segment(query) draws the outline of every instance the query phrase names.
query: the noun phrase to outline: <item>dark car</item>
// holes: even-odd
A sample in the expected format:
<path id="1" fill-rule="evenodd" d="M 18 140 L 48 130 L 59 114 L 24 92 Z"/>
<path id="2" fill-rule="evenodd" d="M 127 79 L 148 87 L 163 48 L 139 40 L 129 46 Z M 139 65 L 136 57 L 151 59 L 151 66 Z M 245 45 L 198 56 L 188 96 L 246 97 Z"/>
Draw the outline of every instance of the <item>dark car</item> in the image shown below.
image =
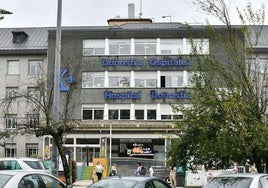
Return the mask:
<path id="1" fill-rule="evenodd" d="M 205 188 L 268 188 L 268 174 L 254 173 L 235 173 L 231 174 L 223 174 L 212 178 L 204 187 Z"/>
<path id="2" fill-rule="evenodd" d="M 87 187 L 90 188 L 171 188 L 171 186 L 163 180 L 156 177 L 135 176 L 134 176 L 115 176 L 117 177 L 112 177 L 105 179 L 103 179 Z"/>

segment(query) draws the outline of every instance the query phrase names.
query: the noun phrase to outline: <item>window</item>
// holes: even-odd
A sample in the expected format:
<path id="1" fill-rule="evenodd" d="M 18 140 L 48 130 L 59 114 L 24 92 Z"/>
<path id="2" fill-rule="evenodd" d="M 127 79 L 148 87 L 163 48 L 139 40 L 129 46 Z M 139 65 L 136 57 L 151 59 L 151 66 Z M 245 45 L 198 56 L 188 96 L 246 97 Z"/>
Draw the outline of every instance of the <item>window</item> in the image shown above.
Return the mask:
<path id="1" fill-rule="evenodd" d="M 26 117 L 27 124 L 29 127 L 33 127 L 37 126 L 37 125 L 39 122 L 39 114 L 27 114 Z"/>
<path id="2" fill-rule="evenodd" d="M 11 75 L 15 75 L 19 74 L 19 61 L 15 60 L 12 60 L 8 61 L 8 74 Z"/>
<path id="3" fill-rule="evenodd" d="M 86 120 L 92 120 L 101 119 L 99 120 L 103 119 L 104 112 L 103 108 L 93 107 L 91 108 L 84 108 L 83 111 L 83 119 Z"/>
<path id="4" fill-rule="evenodd" d="M 16 151 L 16 143 L 6 143 L 5 146 L 5 157 L 16 157 L 17 156 Z"/>
<path id="5" fill-rule="evenodd" d="M 83 55 L 87 56 L 94 55 L 104 55 L 105 53 L 105 40 L 103 39 L 99 39 L 93 40 L 94 39 L 90 40 L 84 40 L 83 43 Z"/>
<path id="6" fill-rule="evenodd" d="M 28 87 L 27 91 L 28 97 L 27 95 L 28 99 L 28 103 L 29 102 L 39 101 L 40 99 L 40 91 L 38 91 L 36 87 Z"/>
<path id="7" fill-rule="evenodd" d="M 26 157 L 34 157 L 38 156 L 38 144 L 30 143 L 26 143 Z"/>
<path id="8" fill-rule="evenodd" d="M 120 110 L 109 110 L 109 119 L 119 119 L 119 114 L 118 111 Z"/>
<path id="9" fill-rule="evenodd" d="M 156 72 L 135 72 L 135 87 L 156 87 Z"/>
<path id="10" fill-rule="evenodd" d="M 139 119 L 144 120 L 144 110 L 135 110 L 135 119 L 138 120 Z"/>
<path id="11" fill-rule="evenodd" d="M 155 121 L 156 117 L 156 110 L 147 110 L 147 119 L 150 120 L 154 119 Z"/>
<path id="12" fill-rule="evenodd" d="M 104 86 L 104 73 L 102 72 L 95 72 L 97 73 L 89 72 L 86 72 L 82 73 L 82 88 L 103 88 Z"/>
<path id="13" fill-rule="evenodd" d="M 131 42 L 130 39 L 110 39 L 109 42 L 109 54 L 112 55 L 117 55 L 126 54 L 126 55 L 130 54 L 130 46 Z"/>
<path id="14" fill-rule="evenodd" d="M 183 82 L 183 72 L 175 72 L 177 73 L 173 72 L 175 73 L 162 73 L 161 78 L 161 87 L 183 87 L 184 83 Z"/>
<path id="15" fill-rule="evenodd" d="M 155 55 L 156 53 L 156 39 L 135 39 L 134 43 L 135 47 L 135 54 L 138 55 Z"/>
<path id="16" fill-rule="evenodd" d="M 178 55 L 183 53 L 183 40 L 181 39 L 160 39 L 161 55 Z"/>
<path id="17" fill-rule="evenodd" d="M 42 74 L 43 70 L 42 72 L 42 66 L 43 62 L 39 60 L 40 61 L 36 60 L 33 60 L 29 61 L 29 75 L 38 75 Z"/>
<path id="18" fill-rule="evenodd" d="M 260 72 L 263 73 L 267 73 L 268 71 L 268 59 L 260 59 Z"/>
<path id="19" fill-rule="evenodd" d="M 14 31 L 12 32 L 13 36 L 13 43 L 22 43 L 23 42 L 27 39 L 28 35 L 23 31 Z"/>
<path id="20" fill-rule="evenodd" d="M 120 119 L 130 119 L 130 110 L 126 110 L 122 109 L 120 111 Z"/>
<path id="21" fill-rule="evenodd" d="M 209 54 L 209 40 L 207 39 L 192 39 L 192 42 L 190 39 L 186 39 L 186 54 L 190 54 L 194 52 L 198 54 Z"/>
<path id="22" fill-rule="evenodd" d="M 6 129 L 16 129 L 17 125 L 17 115 L 13 114 L 6 114 L 5 117 L 5 121 L 6 127 L 5 125 Z"/>
<path id="23" fill-rule="evenodd" d="M 18 88 L 16 87 L 9 87 L 7 88 L 6 89 L 6 97 L 11 100 L 15 101 L 17 96 L 18 96 Z"/>
<path id="24" fill-rule="evenodd" d="M 108 81 L 109 79 L 109 87 L 130 87 L 130 72 L 109 72 Z"/>

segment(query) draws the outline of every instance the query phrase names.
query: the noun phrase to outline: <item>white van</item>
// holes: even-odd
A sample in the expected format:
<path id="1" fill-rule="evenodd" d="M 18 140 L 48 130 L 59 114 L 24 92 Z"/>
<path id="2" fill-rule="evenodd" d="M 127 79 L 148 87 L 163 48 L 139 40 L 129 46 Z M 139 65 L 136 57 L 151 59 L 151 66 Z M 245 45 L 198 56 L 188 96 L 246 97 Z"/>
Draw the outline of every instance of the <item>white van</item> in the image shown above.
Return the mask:
<path id="1" fill-rule="evenodd" d="M 39 171 L 47 173 L 49 173 L 49 171 L 45 166 L 43 162 L 36 158 L 25 158 L 27 157 L 21 158 L 15 158 L 12 157 L 8 158 L 0 158 L 0 170 L 18 170 L 35 171 Z"/>

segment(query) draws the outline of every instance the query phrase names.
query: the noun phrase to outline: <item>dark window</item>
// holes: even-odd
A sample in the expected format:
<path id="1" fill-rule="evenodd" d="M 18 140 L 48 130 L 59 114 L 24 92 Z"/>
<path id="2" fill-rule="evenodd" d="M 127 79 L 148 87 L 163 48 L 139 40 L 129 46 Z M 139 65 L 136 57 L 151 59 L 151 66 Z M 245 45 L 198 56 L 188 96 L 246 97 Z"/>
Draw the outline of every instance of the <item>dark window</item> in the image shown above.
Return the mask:
<path id="1" fill-rule="evenodd" d="M 130 119 L 130 110 L 120 110 L 120 119 Z"/>
<path id="2" fill-rule="evenodd" d="M 109 119 L 118 119 L 118 110 L 109 110 Z"/>
<path id="3" fill-rule="evenodd" d="M 144 119 L 144 110 L 135 110 L 135 118 L 138 119 Z"/>
<path id="4" fill-rule="evenodd" d="M 161 87 L 165 87 L 165 76 L 161 76 Z"/>
<path id="5" fill-rule="evenodd" d="M 17 32 L 12 32 L 13 36 L 13 43 L 20 43 L 24 42 L 27 38 L 28 36 L 25 32 L 21 31 Z"/>
<path id="6" fill-rule="evenodd" d="M 94 119 L 103 119 L 104 110 L 94 110 Z"/>
<path id="7" fill-rule="evenodd" d="M 147 119 L 156 119 L 156 110 L 147 110 Z"/>
<path id="8" fill-rule="evenodd" d="M 83 110 L 83 119 L 92 119 L 92 110 Z"/>

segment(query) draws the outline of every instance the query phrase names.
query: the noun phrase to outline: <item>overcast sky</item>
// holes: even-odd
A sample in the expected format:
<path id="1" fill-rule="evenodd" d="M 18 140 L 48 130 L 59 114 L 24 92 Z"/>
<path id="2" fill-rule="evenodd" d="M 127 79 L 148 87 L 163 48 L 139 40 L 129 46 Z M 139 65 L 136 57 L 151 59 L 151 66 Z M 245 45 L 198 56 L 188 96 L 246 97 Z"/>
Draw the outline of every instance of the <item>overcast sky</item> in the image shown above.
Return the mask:
<path id="1" fill-rule="evenodd" d="M 135 15 L 137 18 L 141 12 L 143 18 L 152 18 L 154 22 L 178 22 L 191 24 L 196 23 L 200 24 L 205 22 L 207 17 L 212 25 L 221 23 L 216 19 L 209 16 L 199 11 L 197 7 L 193 5 L 192 0 L 62 0 L 62 26 L 107 26 L 107 20 L 119 16 L 122 18 L 128 18 L 128 4 L 133 3 L 135 4 Z M 13 15 L 6 15 L 4 19 L 0 21 L 0 27 L 38 27 L 57 26 L 57 8 L 58 0 L 1 0 L 0 4 L 0 8 L 13 12 Z M 249 0 L 229 0 L 228 3 L 232 20 L 232 24 L 240 24 L 235 7 L 239 6 L 239 10 L 243 10 L 246 6 Z M 252 5 L 253 9 L 256 10 L 260 8 L 261 4 L 265 4 L 266 16 L 266 20 L 265 24 L 268 25 L 268 0 L 253 0 Z M 171 17 L 162 18 L 162 16 L 169 16 Z"/>

